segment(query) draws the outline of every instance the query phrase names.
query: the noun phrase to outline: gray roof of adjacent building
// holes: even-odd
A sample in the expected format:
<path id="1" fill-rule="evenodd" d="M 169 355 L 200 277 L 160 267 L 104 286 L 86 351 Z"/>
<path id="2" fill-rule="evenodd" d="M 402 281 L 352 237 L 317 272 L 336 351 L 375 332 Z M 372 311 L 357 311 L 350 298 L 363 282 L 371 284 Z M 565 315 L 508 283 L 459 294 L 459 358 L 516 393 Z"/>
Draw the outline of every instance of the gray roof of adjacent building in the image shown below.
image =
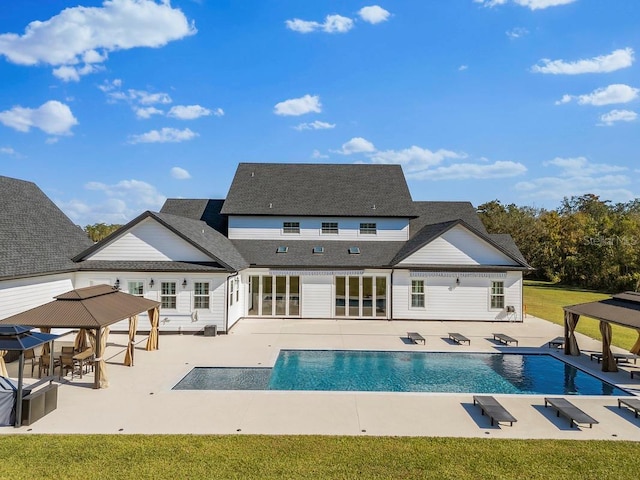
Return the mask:
<path id="1" fill-rule="evenodd" d="M 0 176 L 0 197 L 2 208 L 0 208 L 0 278 L 8 279 L 66 272 L 77 270 L 77 265 L 72 261 L 72 257 L 92 244 L 86 233 L 69 219 L 44 193 L 38 186 L 31 182 L 8 177 Z"/>
<path id="2" fill-rule="evenodd" d="M 415 217 L 414 206 L 402 169 L 399 165 L 330 164 L 240 163 L 221 212 L 227 215 L 253 215 L 351 217 Z"/>
<path id="3" fill-rule="evenodd" d="M 225 200 L 223 199 L 167 199 L 161 209 L 159 213 L 166 213 L 203 221 L 212 228 L 226 236 L 228 232 L 228 218 L 220 213 Z"/>

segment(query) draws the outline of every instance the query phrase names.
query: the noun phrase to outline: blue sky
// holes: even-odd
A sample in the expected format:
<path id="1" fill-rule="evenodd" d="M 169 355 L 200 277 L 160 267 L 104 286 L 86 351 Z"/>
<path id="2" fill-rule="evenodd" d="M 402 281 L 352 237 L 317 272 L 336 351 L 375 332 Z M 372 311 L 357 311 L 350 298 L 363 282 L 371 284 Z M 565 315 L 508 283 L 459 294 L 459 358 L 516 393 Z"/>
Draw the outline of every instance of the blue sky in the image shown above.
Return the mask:
<path id="1" fill-rule="evenodd" d="M 555 209 L 563 197 L 590 193 L 621 203 L 640 196 L 640 119 L 640 70 L 635 58 L 640 47 L 640 3 L 636 0 L 446 0 L 355 1 L 351 0 L 19 0 L 0 10 L 0 174 L 35 182 L 78 224 L 126 222 L 145 210 L 158 210 L 166 198 L 225 198 L 238 162 L 401 163 L 414 200 L 469 200 L 476 205 L 492 200 Z"/>

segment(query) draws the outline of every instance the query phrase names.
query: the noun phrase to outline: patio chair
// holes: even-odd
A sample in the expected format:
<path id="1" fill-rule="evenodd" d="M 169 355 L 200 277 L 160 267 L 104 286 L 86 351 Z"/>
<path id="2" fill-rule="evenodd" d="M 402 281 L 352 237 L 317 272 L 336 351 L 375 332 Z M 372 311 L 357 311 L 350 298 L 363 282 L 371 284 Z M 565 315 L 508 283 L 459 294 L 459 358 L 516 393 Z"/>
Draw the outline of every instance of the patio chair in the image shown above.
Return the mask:
<path id="1" fill-rule="evenodd" d="M 28 360 L 31 360 L 31 377 L 33 377 L 35 367 L 36 363 L 36 356 L 35 352 L 33 348 L 27 350 L 26 349 L 24 353 L 25 367 L 26 365 Z"/>
<path id="2" fill-rule="evenodd" d="M 54 358 L 54 363 L 53 370 L 50 369 L 50 354 L 45 354 L 47 355 L 40 356 L 38 364 L 39 372 L 39 379 L 42 375 L 43 370 L 46 376 L 52 374 L 55 369 L 59 364 L 59 360 Z"/>
<path id="3" fill-rule="evenodd" d="M 74 373 L 75 373 L 78 362 L 73 358 L 73 354 L 66 354 L 66 353 L 60 356 L 60 377 L 65 376 L 68 371 L 71 371 L 71 379 L 73 380 Z"/>

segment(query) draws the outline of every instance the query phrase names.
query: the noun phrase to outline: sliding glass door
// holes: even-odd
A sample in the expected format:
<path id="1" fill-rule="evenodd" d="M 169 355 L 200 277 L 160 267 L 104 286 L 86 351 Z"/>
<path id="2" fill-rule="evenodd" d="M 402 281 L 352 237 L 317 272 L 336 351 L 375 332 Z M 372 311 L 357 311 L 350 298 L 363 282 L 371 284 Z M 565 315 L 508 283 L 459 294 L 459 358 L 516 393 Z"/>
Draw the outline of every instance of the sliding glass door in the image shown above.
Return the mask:
<path id="1" fill-rule="evenodd" d="M 387 313 L 387 278 L 383 276 L 335 276 L 335 294 L 334 311 L 336 317 L 360 318 L 382 317 L 386 319 Z"/>
<path id="2" fill-rule="evenodd" d="M 249 316 L 277 316 L 281 317 L 290 316 L 300 316 L 300 281 L 298 276 L 276 276 L 268 275 L 256 276 L 250 276 L 249 289 L 249 303 L 247 312 Z"/>

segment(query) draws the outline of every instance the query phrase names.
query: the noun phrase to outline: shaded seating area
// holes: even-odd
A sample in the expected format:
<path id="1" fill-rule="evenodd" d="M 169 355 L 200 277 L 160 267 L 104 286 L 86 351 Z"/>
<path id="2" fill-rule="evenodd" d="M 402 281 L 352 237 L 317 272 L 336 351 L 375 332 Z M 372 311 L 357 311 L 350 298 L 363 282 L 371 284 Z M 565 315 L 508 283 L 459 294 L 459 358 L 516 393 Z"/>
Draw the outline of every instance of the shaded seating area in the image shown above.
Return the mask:
<path id="1" fill-rule="evenodd" d="M 473 396 L 473 404 L 480 406 L 483 415 L 487 415 L 490 419 L 491 425 L 493 426 L 495 421 L 498 425 L 501 422 L 509 422 L 511 427 L 517 419 L 510 413 L 492 396 Z"/>
<path id="2" fill-rule="evenodd" d="M 544 400 L 546 409 L 549 405 L 556 410 L 558 418 L 561 415 L 567 418 L 571 427 L 575 424 L 577 428 L 581 424 L 588 424 L 590 429 L 594 424 L 598 424 L 599 422 L 587 414 L 569 401 L 563 398 L 553 398 L 545 397 Z"/>
<path id="3" fill-rule="evenodd" d="M 65 351 L 57 359 L 50 355 L 42 354 L 39 366 L 40 374 L 45 373 L 51 376 L 59 366 L 61 376 L 66 372 L 71 372 L 72 378 L 78 367 L 82 368 L 92 361 L 94 372 L 94 389 L 108 387 L 106 364 L 104 356 L 110 325 L 128 318 L 130 327 L 124 365 L 132 366 L 134 362 L 134 347 L 139 313 L 147 312 L 150 321 L 149 336 L 145 350 L 157 350 L 158 344 L 159 309 L 160 302 L 124 293 L 109 285 L 98 285 L 70 291 L 55 297 L 54 301 L 1 320 L 0 324 L 16 324 L 39 328 L 44 331 L 49 331 L 53 328 L 79 329 L 76 345 Z"/>
<path id="4" fill-rule="evenodd" d="M 612 331 L 611 324 L 634 329 L 638 332 L 638 339 L 629 351 L 631 355 L 625 359 L 633 358 L 640 354 L 640 292 L 625 292 L 613 296 L 609 299 L 567 306 L 564 307 L 564 351 L 565 355 L 577 356 L 581 355 L 575 333 L 576 328 L 581 316 L 592 318 L 599 321 L 599 327 L 602 337 L 602 353 L 596 357 L 602 365 L 602 372 L 618 372 L 617 364 L 621 355 L 617 354 L 619 358 L 614 355 L 611 349 Z"/>

